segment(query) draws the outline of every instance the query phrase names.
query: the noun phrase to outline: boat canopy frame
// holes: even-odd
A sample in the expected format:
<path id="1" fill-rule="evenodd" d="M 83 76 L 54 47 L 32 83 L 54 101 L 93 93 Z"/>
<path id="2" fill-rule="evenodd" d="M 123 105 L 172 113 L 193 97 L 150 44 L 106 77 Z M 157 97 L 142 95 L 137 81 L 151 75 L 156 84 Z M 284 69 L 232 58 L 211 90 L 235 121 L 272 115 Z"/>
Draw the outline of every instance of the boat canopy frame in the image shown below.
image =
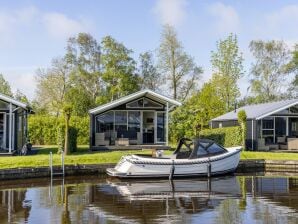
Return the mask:
<path id="1" fill-rule="evenodd" d="M 181 138 L 178 144 L 176 149 L 173 154 L 174 156 L 175 154 L 177 159 L 194 159 L 199 158 L 208 157 L 221 154 L 228 152 L 225 148 L 218 144 L 214 141 L 209 139 L 204 139 L 196 138 L 198 139 Z M 221 151 L 217 153 L 211 153 L 207 150 L 214 144 L 219 147 Z M 204 150 L 207 153 L 201 156 L 198 156 L 198 152 L 199 148 Z M 182 146 L 187 146 L 185 147 L 189 150 L 185 152 L 181 152 Z M 206 144 L 201 144 L 204 143 Z"/>

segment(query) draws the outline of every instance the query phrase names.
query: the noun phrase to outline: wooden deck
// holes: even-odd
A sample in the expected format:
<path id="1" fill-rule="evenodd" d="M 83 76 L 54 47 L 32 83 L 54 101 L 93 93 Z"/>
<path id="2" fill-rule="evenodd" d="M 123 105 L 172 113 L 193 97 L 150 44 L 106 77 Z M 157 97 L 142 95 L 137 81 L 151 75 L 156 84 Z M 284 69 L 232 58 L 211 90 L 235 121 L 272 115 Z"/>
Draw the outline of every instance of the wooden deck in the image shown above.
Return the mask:
<path id="1" fill-rule="evenodd" d="M 118 146 L 112 145 L 110 146 L 94 146 L 90 147 L 91 152 L 92 151 L 109 150 L 134 150 L 151 149 L 164 150 L 168 150 L 172 148 L 170 146 L 162 145 L 132 145 Z"/>

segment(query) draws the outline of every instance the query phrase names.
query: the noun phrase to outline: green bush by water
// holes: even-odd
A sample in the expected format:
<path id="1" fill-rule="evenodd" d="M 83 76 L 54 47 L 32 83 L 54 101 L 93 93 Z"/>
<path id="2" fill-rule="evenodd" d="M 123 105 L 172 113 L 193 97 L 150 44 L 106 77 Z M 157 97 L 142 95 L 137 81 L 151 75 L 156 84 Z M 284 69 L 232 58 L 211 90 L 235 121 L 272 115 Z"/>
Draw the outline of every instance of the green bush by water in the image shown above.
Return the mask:
<path id="1" fill-rule="evenodd" d="M 242 135 L 241 128 L 240 126 L 237 126 L 233 127 L 228 127 L 212 129 L 206 129 L 201 131 L 200 134 L 200 138 L 205 138 L 213 140 L 218 143 L 226 147 L 238 146 L 242 145 Z"/>
<path id="2" fill-rule="evenodd" d="M 63 117 L 47 116 L 42 116 L 35 115 L 29 117 L 28 123 L 29 129 L 29 137 L 32 144 L 43 145 L 56 145 L 59 137 L 58 134 L 58 130 L 63 124 L 64 126 L 64 121 Z M 70 120 L 70 126 L 76 129 L 77 133 L 77 144 L 81 145 L 85 145 L 89 143 L 89 117 L 84 117 L 72 116 Z M 62 143 L 58 143 L 59 146 Z M 62 138 L 58 141 L 63 140 Z"/>

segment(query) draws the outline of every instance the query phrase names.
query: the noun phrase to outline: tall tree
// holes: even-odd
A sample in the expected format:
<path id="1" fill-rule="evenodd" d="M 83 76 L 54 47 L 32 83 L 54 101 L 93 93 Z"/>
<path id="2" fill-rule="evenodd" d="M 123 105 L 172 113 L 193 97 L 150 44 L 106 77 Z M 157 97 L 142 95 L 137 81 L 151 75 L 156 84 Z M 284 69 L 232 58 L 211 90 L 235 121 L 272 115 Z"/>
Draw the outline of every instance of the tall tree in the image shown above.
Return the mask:
<path id="1" fill-rule="evenodd" d="M 236 100 L 236 98 L 240 96 L 240 92 L 237 84 L 238 80 L 242 77 L 243 73 L 243 64 L 242 66 L 243 60 L 242 53 L 239 52 L 237 37 L 236 35 L 231 34 L 225 39 L 217 42 L 217 50 L 211 53 L 211 60 L 213 73 L 213 81 L 215 84 L 218 93 L 221 98 L 225 103 L 225 110 L 230 111 L 233 105 Z"/>
<path id="2" fill-rule="evenodd" d="M 18 88 L 14 96 L 15 99 L 28 105 L 29 103 L 29 101 L 25 94 L 23 94 Z"/>
<path id="3" fill-rule="evenodd" d="M 13 92 L 12 94 L 11 88 L 9 82 L 5 80 L 2 74 L 0 74 L 0 93 L 1 93 L 8 96 L 13 97 Z"/>
<path id="4" fill-rule="evenodd" d="M 72 110 L 72 106 L 69 104 L 65 104 L 67 105 L 64 105 L 63 109 L 65 121 L 65 141 L 64 150 L 64 154 L 67 155 L 70 153 L 69 146 L 69 123 L 71 116 Z"/>
<path id="5" fill-rule="evenodd" d="M 81 115 L 87 112 L 89 108 L 95 105 L 96 98 L 101 94 L 102 89 L 101 74 L 100 70 L 101 64 L 100 58 L 101 54 L 100 46 L 95 39 L 90 34 L 84 33 L 80 33 L 75 37 L 69 38 L 67 45 L 67 51 L 65 56 L 65 60 L 71 70 L 70 79 L 71 77 L 72 88 L 76 88 L 72 92 L 77 94 L 77 96 L 84 96 L 84 98 L 81 97 L 80 99 L 85 99 L 82 103 L 78 102 L 79 99 L 75 99 L 79 105 L 87 105 L 83 110 L 75 107 L 73 109 L 74 114 Z"/>
<path id="6" fill-rule="evenodd" d="M 185 100 L 190 93 L 198 86 L 197 83 L 199 79 L 202 72 L 202 68 L 195 65 L 194 59 L 185 52 L 182 46 L 177 37 L 177 34 L 173 27 L 169 25 L 165 25 L 161 37 L 161 42 L 159 48 L 159 56 L 158 54 L 159 62 L 159 66 L 161 70 L 161 73 L 165 74 L 169 84 L 174 99 Z"/>
<path id="7" fill-rule="evenodd" d="M 170 126 L 170 132 L 171 140 L 175 142 L 180 138 L 185 136 L 188 137 L 193 137 L 198 136 L 200 130 L 204 128 L 208 127 L 208 123 L 211 119 L 220 115 L 225 111 L 225 105 L 224 103 L 217 94 L 216 89 L 213 82 L 209 81 L 203 85 L 199 92 L 195 93 L 184 102 L 183 106 L 178 108 L 171 113 Z"/>
<path id="8" fill-rule="evenodd" d="M 152 53 L 148 52 L 144 52 L 146 53 L 140 54 L 139 60 L 140 58 L 140 66 L 139 70 L 141 77 L 141 81 L 142 85 L 141 88 L 144 89 L 150 89 L 154 91 L 159 91 L 160 89 L 161 84 L 163 80 L 161 75 L 158 71 L 155 65 L 154 65 Z"/>
<path id="9" fill-rule="evenodd" d="M 37 82 L 36 93 L 36 99 L 34 105 L 38 105 L 38 110 L 36 111 L 41 111 L 54 114 L 58 116 L 62 112 L 65 99 L 67 92 L 70 87 L 70 80 L 69 82 L 70 71 L 68 66 L 65 60 L 60 58 L 61 59 L 54 59 L 50 68 L 48 69 L 39 69 L 35 77 Z"/>
<path id="10" fill-rule="evenodd" d="M 291 59 L 289 63 L 287 64 L 286 69 L 288 73 L 292 73 L 294 74 L 294 78 L 291 83 L 288 89 L 288 92 L 291 98 L 292 97 L 297 98 L 298 96 L 298 44 L 296 44 L 293 51 L 291 53 Z"/>
<path id="11" fill-rule="evenodd" d="M 251 78 L 251 88 L 252 92 L 257 98 L 259 102 L 266 102 L 274 100 L 279 99 L 282 93 L 286 89 L 284 84 L 288 75 L 286 68 L 289 58 L 289 51 L 287 47 L 283 41 L 265 41 L 259 40 L 257 41 L 251 41 L 250 46 L 250 50 L 255 58 L 255 62 L 252 66 L 251 71 L 252 80 Z"/>
<path id="12" fill-rule="evenodd" d="M 136 73 L 136 63 L 130 54 L 132 54 L 132 50 L 127 49 L 123 44 L 118 42 L 110 36 L 107 36 L 102 39 L 102 62 L 103 72 L 102 77 L 105 83 L 106 87 L 106 99 L 99 99 L 102 101 L 111 101 L 126 95 L 135 91 L 139 89 L 139 77 Z"/>

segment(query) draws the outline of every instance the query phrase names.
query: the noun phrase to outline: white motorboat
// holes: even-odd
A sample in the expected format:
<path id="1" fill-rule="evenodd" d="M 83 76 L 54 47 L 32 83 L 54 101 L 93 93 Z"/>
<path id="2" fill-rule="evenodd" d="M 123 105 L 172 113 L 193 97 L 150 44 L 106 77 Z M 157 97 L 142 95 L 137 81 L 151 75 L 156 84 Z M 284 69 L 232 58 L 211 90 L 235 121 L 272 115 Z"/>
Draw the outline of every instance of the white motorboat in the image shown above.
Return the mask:
<path id="1" fill-rule="evenodd" d="M 154 157 L 147 155 L 128 155 L 123 157 L 114 168 L 109 168 L 106 170 L 108 175 L 121 178 L 128 178 L 171 177 L 169 178 L 178 177 L 205 176 L 212 176 L 234 172 L 238 165 L 240 157 L 241 146 L 237 147 L 225 148 L 211 140 L 205 139 L 200 139 L 192 140 L 185 138 L 180 140 L 177 148 L 172 155 L 163 155 L 162 151 L 157 151 Z"/>
<path id="2" fill-rule="evenodd" d="M 177 197 L 181 198 L 185 197 L 190 198 L 188 197 L 210 198 L 224 199 L 228 197 L 240 197 L 241 193 L 240 186 L 236 176 L 226 176 L 224 177 L 218 177 L 205 179 L 205 178 L 182 179 L 182 178 L 169 181 L 164 179 L 158 180 L 147 179 L 135 180 L 121 180 L 116 182 L 112 179 L 108 181 L 109 186 L 115 188 L 115 190 L 109 190 L 109 192 L 117 193 L 122 196 L 126 197 L 130 200 L 144 200 L 148 201 L 169 198 Z"/>

